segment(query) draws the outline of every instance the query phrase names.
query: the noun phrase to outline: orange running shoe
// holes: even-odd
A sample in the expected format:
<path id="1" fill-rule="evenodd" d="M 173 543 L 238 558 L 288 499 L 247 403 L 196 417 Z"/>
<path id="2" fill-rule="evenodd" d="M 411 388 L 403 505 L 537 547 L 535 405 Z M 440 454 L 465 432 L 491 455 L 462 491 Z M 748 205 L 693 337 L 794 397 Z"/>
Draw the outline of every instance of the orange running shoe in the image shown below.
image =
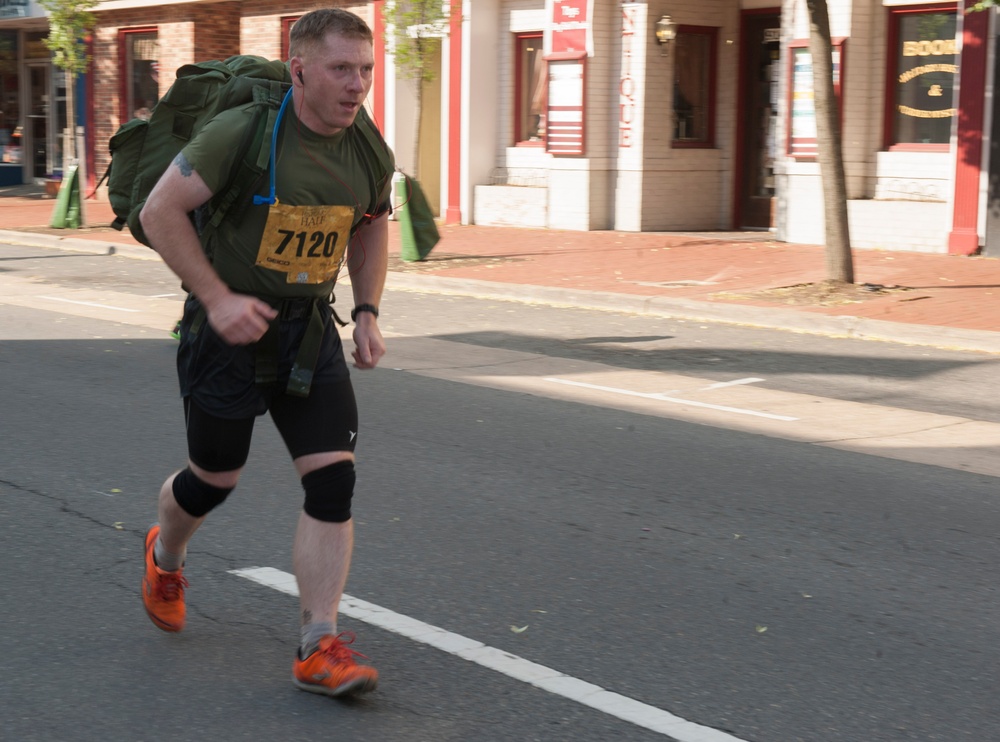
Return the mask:
<path id="1" fill-rule="evenodd" d="M 356 664 L 354 656 L 368 658 L 346 646 L 354 642 L 355 636 L 349 632 L 342 632 L 336 636 L 329 635 L 322 638 L 317 650 L 304 659 L 297 655 L 293 667 L 293 682 L 299 688 L 305 691 L 333 696 L 374 691 L 377 687 L 378 673 L 373 667 Z"/>
<path id="2" fill-rule="evenodd" d="M 148 530 L 145 537 L 145 572 L 142 584 L 142 595 L 145 609 L 149 617 L 158 628 L 170 632 L 180 632 L 185 625 L 186 608 L 184 597 L 184 589 L 189 585 L 181 570 L 173 572 L 161 570 L 154 562 L 154 548 L 160 529 L 159 524 L 153 524 Z"/>

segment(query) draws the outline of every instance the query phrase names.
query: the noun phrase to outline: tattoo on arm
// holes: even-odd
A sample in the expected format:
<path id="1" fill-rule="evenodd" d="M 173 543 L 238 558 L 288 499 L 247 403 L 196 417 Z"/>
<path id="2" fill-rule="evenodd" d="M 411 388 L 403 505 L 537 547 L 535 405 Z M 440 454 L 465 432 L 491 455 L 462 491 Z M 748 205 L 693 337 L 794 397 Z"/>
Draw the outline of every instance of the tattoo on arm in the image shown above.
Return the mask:
<path id="1" fill-rule="evenodd" d="M 193 173 L 193 169 L 183 153 L 178 153 L 173 162 L 173 164 L 177 166 L 183 176 L 188 177 Z"/>
<path id="2" fill-rule="evenodd" d="M 312 612 L 309 610 L 304 610 L 302 614 L 302 620 L 303 624 L 312 623 Z"/>

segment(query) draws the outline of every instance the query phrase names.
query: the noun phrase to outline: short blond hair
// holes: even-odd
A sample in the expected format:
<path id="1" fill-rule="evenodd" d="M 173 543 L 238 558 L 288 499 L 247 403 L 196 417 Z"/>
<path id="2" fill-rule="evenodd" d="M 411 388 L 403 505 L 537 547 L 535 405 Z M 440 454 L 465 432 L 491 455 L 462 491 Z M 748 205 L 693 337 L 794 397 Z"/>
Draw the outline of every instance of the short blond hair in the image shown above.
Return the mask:
<path id="1" fill-rule="evenodd" d="M 289 35 L 289 57 L 301 56 L 313 46 L 322 42 L 328 34 L 334 33 L 344 37 L 363 40 L 373 43 L 373 33 L 365 21 L 357 15 L 341 8 L 321 8 L 305 14 L 294 23 Z"/>

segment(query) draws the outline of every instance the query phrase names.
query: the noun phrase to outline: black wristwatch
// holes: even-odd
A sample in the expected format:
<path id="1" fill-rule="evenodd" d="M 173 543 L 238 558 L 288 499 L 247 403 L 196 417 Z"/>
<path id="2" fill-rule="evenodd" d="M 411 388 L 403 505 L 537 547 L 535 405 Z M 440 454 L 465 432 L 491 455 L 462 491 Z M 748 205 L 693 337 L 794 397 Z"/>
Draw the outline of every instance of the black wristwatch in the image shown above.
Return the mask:
<path id="1" fill-rule="evenodd" d="M 371 304 L 358 304 L 351 312 L 351 320 L 355 322 L 358 314 L 362 312 L 369 312 L 377 319 L 379 315 L 379 311 L 377 307 Z"/>

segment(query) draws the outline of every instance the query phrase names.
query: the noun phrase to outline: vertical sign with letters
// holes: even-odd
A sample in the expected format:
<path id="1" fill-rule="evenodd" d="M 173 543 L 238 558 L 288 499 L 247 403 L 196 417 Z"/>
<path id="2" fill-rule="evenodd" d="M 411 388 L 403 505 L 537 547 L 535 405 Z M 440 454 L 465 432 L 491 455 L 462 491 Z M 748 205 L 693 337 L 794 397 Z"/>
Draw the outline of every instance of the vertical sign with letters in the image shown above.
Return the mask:
<path id="1" fill-rule="evenodd" d="M 641 5 L 634 3 L 622 3 L 622 37 L 621 70 L 619 84 L 619 147 L 625 149 L 633 146 L 637 107 L 636 94 L 637 83 L 635 78 L 636 66 L 635 51 L 637 27 Z"/>

